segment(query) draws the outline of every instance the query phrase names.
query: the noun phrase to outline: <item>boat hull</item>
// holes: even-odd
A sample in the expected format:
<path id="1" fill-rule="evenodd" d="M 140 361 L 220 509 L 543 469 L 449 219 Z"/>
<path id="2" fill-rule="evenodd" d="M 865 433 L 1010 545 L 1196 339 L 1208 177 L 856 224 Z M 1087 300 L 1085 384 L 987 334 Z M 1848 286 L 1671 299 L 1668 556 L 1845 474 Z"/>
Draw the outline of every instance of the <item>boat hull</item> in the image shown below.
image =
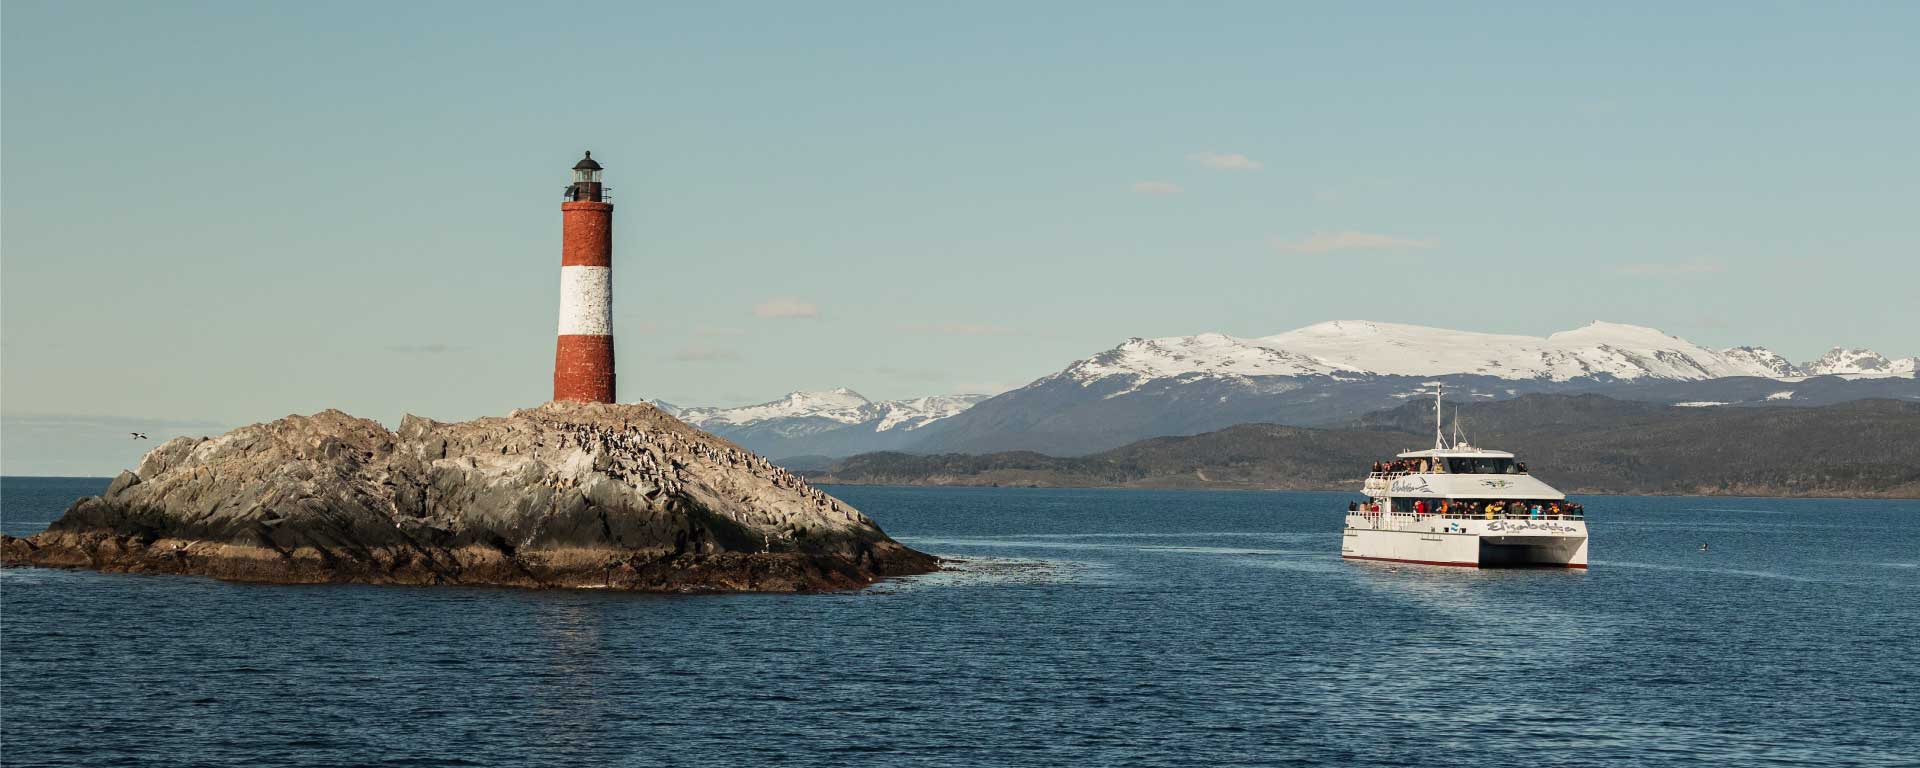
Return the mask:
<path id="1" fill-rule="evenodd" d="M 1584 521 L 1447 519 L 1431 516 L 1350 514 L 1342 542 L 1342 558 L 1349 559 L 1460 567 L 1551 567 L 1581 569 L 1587 568 L 1587 539 Z"/>

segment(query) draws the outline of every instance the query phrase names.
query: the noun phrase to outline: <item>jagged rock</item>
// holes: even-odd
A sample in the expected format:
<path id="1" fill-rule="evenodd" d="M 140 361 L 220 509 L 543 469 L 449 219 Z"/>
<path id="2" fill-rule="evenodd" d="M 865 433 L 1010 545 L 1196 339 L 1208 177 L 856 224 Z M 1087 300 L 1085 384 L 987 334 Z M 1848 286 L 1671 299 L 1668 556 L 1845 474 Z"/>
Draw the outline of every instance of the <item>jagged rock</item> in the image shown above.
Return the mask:
<path id="1" fill-rule="evenodd" d="M 345 582 L 611 588 L 653 591 L 810 591 L 861 587 L 881 577 L 933 571 L 938 561 L 889 539 L 868 517 L 754 454 L 687 425 L 649 405 L 551 403 L 509 415 L 448 424 L 408 415 L 396 430 L 334 410 L 244 427 L 217 438 L 176 438 L 149 451 L 136 471 L 121 473 L 102 496 L 81 498 L 44 532 L 29 538 L 0 537 L 0 564 L 207 575 L 232 580 L 289 583 Z"/>

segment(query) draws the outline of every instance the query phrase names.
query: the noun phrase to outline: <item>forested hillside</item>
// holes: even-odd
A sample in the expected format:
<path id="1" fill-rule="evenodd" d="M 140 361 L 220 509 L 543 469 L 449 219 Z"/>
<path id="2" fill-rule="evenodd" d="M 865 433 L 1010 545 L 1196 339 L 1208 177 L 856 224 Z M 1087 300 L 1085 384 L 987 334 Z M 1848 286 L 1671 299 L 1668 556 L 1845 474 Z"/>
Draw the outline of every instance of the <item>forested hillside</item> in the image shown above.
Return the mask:
<path id="1" fill-rule="evenodd" d="M 1920 404 L 1877 399 L 1812 408 L 1685 408 L 1618 400 L 1596 395 L 1531 395 L 1505 401 L 1462 405 L 1457 412 L 1460 429 L 1477 445 L 1516 452 L 1540 477 L 1568 491 L 1620 493 L 1920 497 Z M 1417 403 L 1365 416 L 1346 427 L 1326 429 L 1247 424 L 1193 436 L 1148 439 L 1090 456 L 1066 458 L 1028 452 L 922 455 L 875 453 L 846 458 L 812 475 L 821 483 L 1281 489 L 1356 489 L 1373 460 L 1432 445 L 1433 419 L 1431 404 Z M 1456 412 L 1448 407 L 1449 432 Z"/>

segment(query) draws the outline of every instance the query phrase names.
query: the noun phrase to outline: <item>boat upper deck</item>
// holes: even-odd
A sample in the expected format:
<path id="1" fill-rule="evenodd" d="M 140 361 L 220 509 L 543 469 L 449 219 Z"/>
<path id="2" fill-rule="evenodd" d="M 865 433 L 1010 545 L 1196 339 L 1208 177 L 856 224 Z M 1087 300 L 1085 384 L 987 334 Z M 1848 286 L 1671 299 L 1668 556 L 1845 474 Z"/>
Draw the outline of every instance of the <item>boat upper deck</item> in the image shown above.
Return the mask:
<path id="1" fill-rule="evenodd" d="M 1529 501 L 1563 501 L 1566 495 L 1528 474 L 1527 465 L 1510 452 L 1479 448 L 1460 438 L 1457 419 L 1454 439 L 1450 441 L 1444 436 L 1440 392 L 1435 391 L 1435 441 L 1432 449 L 1401 452 L 1391 461 L 1375 463 L 1363 486 L 1363 491 L 1373 497 L 1422 497 L 1434 499 Z"/>
<path id="2" fill-rule="evenodd" d="M 1503 499 L 1557 501 L 1566 499 L 1565 494 L 1528 474 L 1510 473 L 1455 473 L 1424 471 L 1385 471 L 1370 474 L 1363 485 L 1363 491 L 1373 496 L 1397 496 L 1460 499 Z"/>
<path id="3" fill-rule="evenodd" d="M 1471 458 L 1504 458 L 1511 459 L 1516 456 L 1511 452 L 1483 449 L 1464 446 L 1460 447 L 1431 449 L 1399 453 L 1395 457 L 1404 459 L 1419 458 L 1446 458 L 1450 457 Z"/>

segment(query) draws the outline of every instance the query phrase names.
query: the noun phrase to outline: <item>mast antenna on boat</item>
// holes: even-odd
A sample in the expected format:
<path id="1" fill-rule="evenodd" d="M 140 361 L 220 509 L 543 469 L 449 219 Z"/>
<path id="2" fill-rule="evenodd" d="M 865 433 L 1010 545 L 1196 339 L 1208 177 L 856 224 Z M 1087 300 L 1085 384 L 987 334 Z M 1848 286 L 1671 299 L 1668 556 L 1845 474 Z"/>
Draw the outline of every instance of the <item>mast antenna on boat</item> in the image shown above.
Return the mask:
<path id="1" fill-rule="evenodd" d="M 1447 447 L 1443 431 L 1443 418 L 1442 407 L 1444 384 L 1436 382 L 1435 420 L 1435 450 L 1443 450 Z"/>

